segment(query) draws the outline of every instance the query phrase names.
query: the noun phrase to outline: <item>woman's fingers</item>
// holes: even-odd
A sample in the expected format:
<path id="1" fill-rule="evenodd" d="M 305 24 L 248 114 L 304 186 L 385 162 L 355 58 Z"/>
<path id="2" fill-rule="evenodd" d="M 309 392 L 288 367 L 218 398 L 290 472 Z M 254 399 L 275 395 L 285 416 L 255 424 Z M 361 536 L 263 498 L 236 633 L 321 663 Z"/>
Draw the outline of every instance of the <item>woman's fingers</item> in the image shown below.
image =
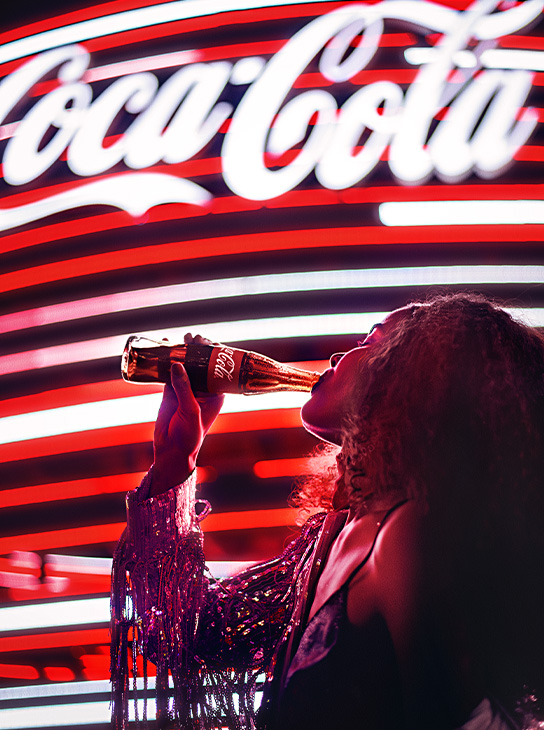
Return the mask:
<path id="1" fill-rule="evenodd" d="M 193 337 L 190 332 L 184 335 L 184 344 L 190 344 L 207 345 L 212 346 L 215 344 L 209 339 L 198 334 Z"/>

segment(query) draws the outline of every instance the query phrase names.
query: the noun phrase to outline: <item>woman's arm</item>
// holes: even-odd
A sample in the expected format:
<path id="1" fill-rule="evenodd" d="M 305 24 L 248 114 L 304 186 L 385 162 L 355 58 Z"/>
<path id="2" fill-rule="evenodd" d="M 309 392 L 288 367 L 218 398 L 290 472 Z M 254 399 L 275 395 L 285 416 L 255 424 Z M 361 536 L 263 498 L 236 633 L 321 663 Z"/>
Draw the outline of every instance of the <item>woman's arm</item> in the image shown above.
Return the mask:
<path id="1" fill-rule="evenodd" d="M 285 631 L 320 520 L 311 521 L 280 557 L 250 569 L 233 578 L 217 581 L 206 574 L 200 521 L 203 516 L 195 511 L 195 462 L 201 443 L 219 410 L 219 398 L 211 396 L 194 397 L 183 369 L 174 365 L 172 373 L 172 388 L 166 387 L 155 431 L 155 464 L 139 489 L 129 494 L 127 530 L 117 549 L 114 561 L 112 600 L 112 663 L 114 728 L 124 727 L 128 716 L 129 676 L 140 663 L 136 650 L 143 656 L 145 666 L 148 659 L 157 665 L 157 706 L 163 717 L 174 716 L 181 727 L 198 717 L 204 728 L 239 727 L 241 717 L 248 727 L 253 722 L 256 676 L 270 666 Z M 174 683 L 174 692 L 167 689 L 169 673 Z M 174 695 L 174 707 L 168 710 L 169 694 Z M 178 485 L 192 468 L 191 475 Z"/>

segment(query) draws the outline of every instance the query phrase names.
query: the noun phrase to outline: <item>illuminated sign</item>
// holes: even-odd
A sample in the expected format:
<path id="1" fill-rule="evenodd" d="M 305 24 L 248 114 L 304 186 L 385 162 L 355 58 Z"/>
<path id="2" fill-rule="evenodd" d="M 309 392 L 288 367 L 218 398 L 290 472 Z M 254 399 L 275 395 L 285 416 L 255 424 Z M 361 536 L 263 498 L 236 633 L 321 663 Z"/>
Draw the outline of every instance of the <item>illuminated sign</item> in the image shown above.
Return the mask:
<path id="1" fill-rule="evenodd" d="M 364 180 L 386 156 L 393 177 L 405 184 L 421 183 L 435 173 L 444 182 L 457 182 L 472 172 L 486 178 L 500 175 L 527 141 L 538 123 L 538 111 L 523 106 L 532 87 L 531 53 L 513 60 L 495 48 L 498 39 L 527 27 L 541 14 L 544 2 L 533 0 L 500 11 L 498 0 L 477 0 L 463 12 L 429 2 L 385 0 L 374 5 L 349 4 L 312 20 L 289 39 L 269 60 L 254 55 L 236 61 L 194 62 L 191 52 L 178 61 L 184 64 L 161 85 L 152 71 L 124 72 L 93 100 L 89 51 L 76 44 L 48 50 L 23 64 L 0 83 L 0 122 L 54 70 L 58 82 L 38 100 L 18 123 L 3 155 L 3 177 L 11 187 L 32 183 L 65 154 L 70 172 L 81 178 L 104 175 L 121 163 L 134 171 L 72 184 L 71 189 L 0 211 L 0 230 L 6 230 L 64 210 L 92 204 L 113 205 L 137 217 L 160 203 L 206 204 L 214 197 L 204 187 L 171 171 L 143 171 L 161 163 L 172 166 L 196 157 L 228 123 L 221 150 L 222 177 L 232 192 L 245 199 L 268 200 L 289 192 L 313 173 L 322 187 L 334 190 L 349 188 Z M 373 61 L 383 35 L 384 21 L 395 21 L 419 32 L 440 34 L 435 46 L 418 58 L 417 48 L 406 49 L 406 58 L 419 67 L 405 92 L 394 80 L 378 80 L 361 86 L 339 105 L 330 87 L 352 81 Z M 329 89 L 315 88 L 294 94 L 299 78 L 319 55 L 319 74 Z M 105 142 L 121 112 L 134 117 L 114 142 Z M 237 105 L 220 98 L 228 85 L 248 86 Z M 289 150 L 294 158 L 274 166 Z"/>

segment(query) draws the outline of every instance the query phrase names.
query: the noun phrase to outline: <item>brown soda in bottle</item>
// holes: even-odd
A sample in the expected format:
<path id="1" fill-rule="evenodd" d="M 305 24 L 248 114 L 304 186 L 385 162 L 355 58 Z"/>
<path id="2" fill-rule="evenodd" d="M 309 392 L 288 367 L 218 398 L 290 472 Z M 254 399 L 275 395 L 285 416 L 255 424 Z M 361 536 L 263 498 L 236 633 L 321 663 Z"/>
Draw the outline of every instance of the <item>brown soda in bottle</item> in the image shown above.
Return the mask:
<path id="1" fill-rule="evenodd" d="M 302 370 L 278 362 L 261 354 L 219 344 L 210 345 L 190 344 L 172 344 L 165 340 L 161 342 L 134 335 L 128 338 L 122 357 L 121 369 L 123 378 L 129 382 L 141 383 L 156 382 L 170 383 L 170 366 L 175 361 L 183 363 L 194 392 L 258 394 L 282 391 L 310 391 L 320 377 L 320 373 Z"/>

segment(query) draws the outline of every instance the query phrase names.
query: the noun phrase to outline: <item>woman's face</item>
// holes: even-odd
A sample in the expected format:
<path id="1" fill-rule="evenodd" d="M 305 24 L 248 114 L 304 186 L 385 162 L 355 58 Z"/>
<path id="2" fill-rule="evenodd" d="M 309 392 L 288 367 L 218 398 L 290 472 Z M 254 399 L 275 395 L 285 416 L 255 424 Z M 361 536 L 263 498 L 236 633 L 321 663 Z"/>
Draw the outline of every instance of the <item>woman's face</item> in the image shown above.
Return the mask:
<path id="1" fill-rule="evenodd" d="M 354 388 L 359 376 L 360 364 L 368 355 L 375 343 L 384 339 L 395 325 L 406 315 L 406 308 L 391 312 L 381 323 L 374 325 L 367 337 L 361 345 L 345 353 L 338 353 L 330 358 L 331 367 L 325 371 L 314 388 L 311 397 L 302 408 L 301 415 L 304 427 L 311 433 L 321 439 L 341 446 L 344 421 L 352 403 Z"/>

